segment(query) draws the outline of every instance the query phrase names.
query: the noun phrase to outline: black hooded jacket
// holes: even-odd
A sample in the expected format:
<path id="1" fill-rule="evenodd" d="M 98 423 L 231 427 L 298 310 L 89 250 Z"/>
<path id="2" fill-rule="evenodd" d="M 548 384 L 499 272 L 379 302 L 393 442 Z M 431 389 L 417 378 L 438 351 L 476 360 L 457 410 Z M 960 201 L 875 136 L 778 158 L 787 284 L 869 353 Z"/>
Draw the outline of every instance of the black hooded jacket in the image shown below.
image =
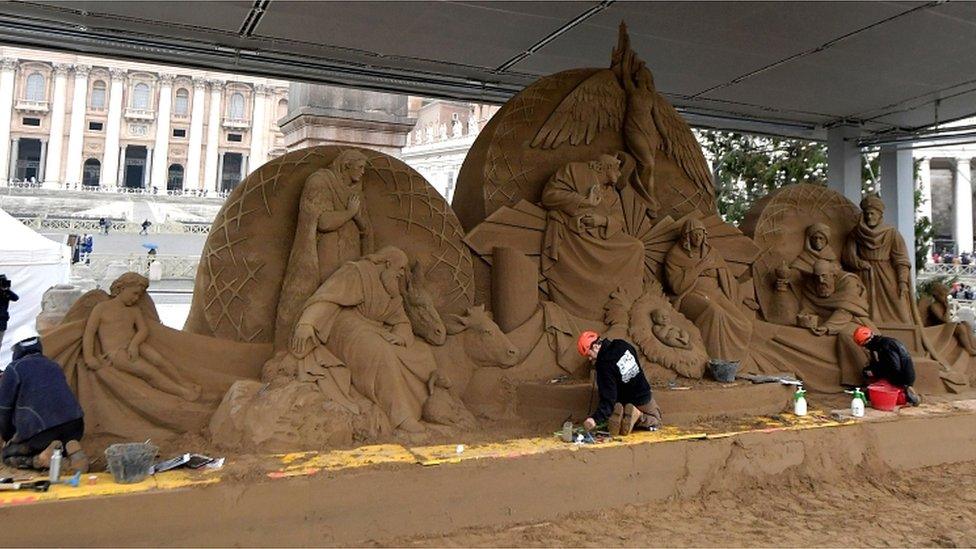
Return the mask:
<path id="1" fill-rule="evenodd" d="M 600 399 L 597 408 L 591 416 L 597 424 L 606 421 L 612 412 L 614 404 L 619 403 L 641 406 L 650 402 L 652 394 L 650 386 L 641 368 L 636 349 L 625 340 L 604 340 L 596 359 L 595 366 L 597 386 Z"/>

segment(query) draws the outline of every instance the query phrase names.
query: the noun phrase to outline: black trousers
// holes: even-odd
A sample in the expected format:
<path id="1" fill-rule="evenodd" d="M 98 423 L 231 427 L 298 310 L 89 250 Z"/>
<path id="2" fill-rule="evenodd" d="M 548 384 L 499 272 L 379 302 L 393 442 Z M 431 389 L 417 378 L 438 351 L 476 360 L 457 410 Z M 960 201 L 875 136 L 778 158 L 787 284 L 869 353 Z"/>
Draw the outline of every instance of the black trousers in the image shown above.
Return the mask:
<path id="1" fill-rule="evenodd" d="M 32 458 L 43 451 L 54 441 L 60 441 L 63 445 L 72 440 L 80 441 L 84 433 L 84 424 L 83 417 L 43 431 L 24 441 L 18 442 L 9 442 L 2 448 L 2 461 L 8 466 L 18 468 L 31 468 Z"/>

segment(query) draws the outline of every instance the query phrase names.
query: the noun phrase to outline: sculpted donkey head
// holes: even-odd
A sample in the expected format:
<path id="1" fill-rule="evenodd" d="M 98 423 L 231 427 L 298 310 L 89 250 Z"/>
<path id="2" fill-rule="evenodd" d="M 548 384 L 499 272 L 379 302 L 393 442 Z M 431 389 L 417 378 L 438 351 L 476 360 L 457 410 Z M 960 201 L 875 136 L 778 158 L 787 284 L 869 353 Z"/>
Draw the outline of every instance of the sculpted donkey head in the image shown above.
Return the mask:
<path id="1" fill-rule="evenodd" d="M 433 298 L 428 288 L 427 282 L 422 267 L 418 261 L 413 261 L 405 278 L 405 290 L 403 294 L 403 300 L 404 308 L 414 333 L 432 345 L 439 346 L 445 344 L 447 333 L 446 328 L 442 319 L 435 307 Z"/>
<path id="2" fill-rule="evenodd" d="M 501 330 L 482 305 L 470 307 L 463 315 L 446 315 L 445 320 L 448 333 L 452 335 L 456 334 L 460 337 L 463 348 L 468 357 L 478 366 L 492 366 L 508 368 L 515 365 L 519 357 L 518 349 Z"/>

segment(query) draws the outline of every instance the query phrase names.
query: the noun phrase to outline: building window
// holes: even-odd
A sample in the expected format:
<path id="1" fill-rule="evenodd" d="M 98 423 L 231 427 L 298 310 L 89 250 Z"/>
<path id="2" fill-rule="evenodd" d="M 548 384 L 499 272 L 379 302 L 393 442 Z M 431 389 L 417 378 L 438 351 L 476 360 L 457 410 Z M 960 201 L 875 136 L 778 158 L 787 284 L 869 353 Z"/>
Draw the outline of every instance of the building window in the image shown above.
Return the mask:
<path id="1" fill-rule="evenodd" d="M 244 97 L 240 92 L 236 92 L 231 96 L 229 108 L 230 108 L 229 114 L 229 118 L 233 120 L 244 120 L 245 102 Z"/>
<path id="2" fill-rule="evenodd" d="M 174 110 L 175 114 L 178 115 L 184 116 L 188 114 L 189 102 L 189 94 L 188 90 L 184 88 L 177 89 Z"/>
<path id="3" fill-rule="evenodd" d="M 148 85 L 144 83 L 137 83 L 133 90 L 132 107 L 136 109 L 149 109 L 150 101 L 150 89 Z"/>
<path id="4" fill-rule="evenodd" d="M 99 131 L 99 132 L 103 130 L 104 124 L 101 122 L 90 121 L 88 127 L 89 131 Z"/>
<path id="5" fill-rule="evenodd" d="M 22 123 L 24 126 L 41 127 L 41 120 L 38 118 L 30 117 L 26 117 L 22 119 Z"/>
<path id="6" fill-rule="evenodd" d="M 288 111 L 288 103 L 287 99 L 282 99 L 278 102 L 277 109 L 277 114 L 278 120 L 282 119 L 287 115 Z"/>
<path id="7" fill-rule="evenodd" d="M 242 134 L 236 133 L 229 133 L 227 136 L 227 141 L 230 142 L 242 142 Z"/>
<path id="8" fill-rule="evenodd" d="M 176 128 L 175 130 L 174 128 L 172 134 L 174 138 L 185 138 L 186 136 L 186 129 L 182 128 Z"/>
<path id="9" fill-rule="evenodd" d="M 183 166 L 179 164 L 173 164 L 169 166 L 168 171 L 167 190 L 171 191 L 176 190 L 182 190 L 183 186 L 184 172 Z"/>
<path id="10" fill-rule="evenodd" d="M 94 82 L 92 89 L 92 93 L 90 103 L 91 108 L 96 109 L 104 109 L 106 101 L 106 83 L 100 79 Z"/>
<path id="11" fill-rule="evenodd" d="M 83 176 L 83 180 L 82 182 L 84 186 L 99 186 L 100 180 L 100 161 L 94 158 L 89 158 L 84 162 Z"/>
<path id="12" fill-rule="evenodd" d="M 25 99 L 31 101 L 45 101 L 45 78 L 40 72 L 34 72 L 27 77 L 26 84 Z"/>

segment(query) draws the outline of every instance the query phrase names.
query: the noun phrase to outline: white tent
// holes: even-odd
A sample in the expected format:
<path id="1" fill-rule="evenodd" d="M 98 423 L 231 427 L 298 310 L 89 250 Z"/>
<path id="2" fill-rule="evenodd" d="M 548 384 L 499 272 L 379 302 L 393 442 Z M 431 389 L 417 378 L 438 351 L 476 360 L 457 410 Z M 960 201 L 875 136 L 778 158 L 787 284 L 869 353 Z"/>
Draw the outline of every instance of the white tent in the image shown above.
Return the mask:
<path id="1" fill-rule="evenodd" d="M 10 318 L 7 329 L 0 344 L 0 369 L 4 369 L 11 359 L 11 348 L 14 343 L 36 334 L 35 320 L 40 311 L 43 294 L 51 286 L 68 282 L 70 274 L 70 248 L 66 245 L 55 242 L 39 234 L 0 209 L 0 270 L 12 283 L 11 289 L 19 296 L 19 300 L 11 303 L 9 308 Z"/>

